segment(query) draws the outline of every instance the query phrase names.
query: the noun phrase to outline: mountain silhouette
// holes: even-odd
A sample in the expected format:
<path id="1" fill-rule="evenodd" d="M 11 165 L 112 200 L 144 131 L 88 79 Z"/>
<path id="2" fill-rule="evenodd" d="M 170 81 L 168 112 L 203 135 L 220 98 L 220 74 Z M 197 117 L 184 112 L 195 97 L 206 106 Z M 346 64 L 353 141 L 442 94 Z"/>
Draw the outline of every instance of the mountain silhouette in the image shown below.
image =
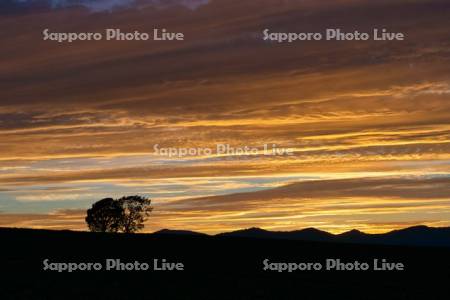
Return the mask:
<path id="1" fill-rule="evenodd" d="M 27 229 L 0 228 L 0 239 L 4 247 L 0 248 L 1 277 L 4 283 L 0 292 L 0 299 L 29 299 L 32 294 L 34 299 L 56 299 L 62 295 L 67 299 L 212 299 L 299 299 L 368 299 L 448 299 L 447 289 L 450 266 L 450 228 L 431 228 L 419 226 L 382 234 L 368 234 L 355 230 L 336 235 L 312 228 L 283 232 L 252 228 L 214 235 L 208 235 L 186 230 L 163 230 L 150 234 L 96 233 L 88 232 Z M 372 265 L 375 259 L 384 259 L 389 263 L 403 263 L 407 269 L 398 272 L 378 271 L 303 271 L 283 272 L 266 269 L 266 260 L 275 265 L 282 263 L 325 263 L 329 258 L 349 262 L 359 261 Z M 128 265 L 143 262 L 153 266 L 154 260 L 181 263 L 185 266 L 185 270 L 179 272 L 150 270 L 146 271 L 105 271 L 105 263 L 110 258 Z M 103 270 L 65 272 L 43 270 L 46 258 L 51 263 L 73 263 L 78 264 L 97 263 L 103 266 Z M 424 247 L 415 245 L 448 246 L 442 247 Z"/>
<path id="2" fill-rule="evenodd" d="M 177 235 L 194 236 L 207 236 L 207 234 L 197 232 L 193 231 L 183 230 L 175 230 L 163 229 L 153 233 L 153 235 L 159 236 L 160 235 Z"/>
<path id="3" fill-rule="evenodd" d="M 313 228 L 291 231 L 269 231 L 256 227 L 218 234 L 214 237 L 223 238 L 231 237 L 236 238 L 276 239 L 285 240 L 295 240 L 321 242 L 333 242 L 344 243 L 367 244 L 395 245 L 412 246 L 439 246 L 450 247 L 450 227 L 434 228 L 421 225 L 380 234 L 368 234 L 355 229 L 339 234 L 333 234 Z M 201 233 L 190 231 L 169 230 L 165 229 L 154 233 L 157 235 L 206 235 Z"/>
<path id="4" fill-rule="evenodd" d="M 219 237 L 234 237 L 257 238 L 280 239 L 296 240 L 319 241 L 327 241 L 332 239 L 333 235 L 327 232 L 323 231 L 313 228 L 309 228 L 301 230 L 282 232 L 284 231 L 269 231 L 258 228 L 250 228 L 226 233 L 222 233 L 217 235 Z"/>

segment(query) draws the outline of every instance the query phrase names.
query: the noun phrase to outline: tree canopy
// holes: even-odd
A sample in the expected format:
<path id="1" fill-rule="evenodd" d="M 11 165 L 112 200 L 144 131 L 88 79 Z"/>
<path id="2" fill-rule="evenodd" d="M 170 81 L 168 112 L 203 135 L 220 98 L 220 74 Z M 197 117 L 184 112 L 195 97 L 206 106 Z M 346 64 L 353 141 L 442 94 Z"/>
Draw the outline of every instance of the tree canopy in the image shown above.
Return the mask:
<path id="1" fill-rule="evenodd" d="M 87 210 L 86 222 L 91 232 L 116 232 L 133 233 L 143 229 L 145 225 L 144 224 L 153 209 L 151 206 L 151 200 L 147 198 L 139 196 L 127 196 L 119 199 L 105 198 L 93 204 L 91 208 Z"/>

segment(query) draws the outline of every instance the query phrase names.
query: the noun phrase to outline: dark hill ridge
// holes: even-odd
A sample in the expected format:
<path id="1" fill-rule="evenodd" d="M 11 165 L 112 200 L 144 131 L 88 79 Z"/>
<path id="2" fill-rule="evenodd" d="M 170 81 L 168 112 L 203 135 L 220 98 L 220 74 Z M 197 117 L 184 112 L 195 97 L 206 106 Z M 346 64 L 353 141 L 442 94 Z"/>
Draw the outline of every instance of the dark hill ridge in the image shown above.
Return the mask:
<path id="1" fill-rule="evenodd" d="M 215 237 L 232 237 L 247 238 L 270 239 L 295 240 L 323 242 L 353 243 L 360 244 L 373 244 L 394 245 L 417 246 L 441 246 L 450 247 L 450 227 L 435 228 L 424 226 L 417 226 L 404 229 L 396 230 L 382 234 L 368 234 L 357 230 L 353 230 L 340 234 L 333 234 L 313 228 L 309 228 L 301 230 L 291 231 L 270 231 L 259 228 L 252 228 L 217 234 Z M 185 231 L 179 231 L 163 230 L 154 234 L 202 235 L 200 233 Z"/>
<path id="2" fill-rule="evenodd" d="M 218 234 L 217 237 L 234 237 L 255 238 L 278 239 L 295 240 L 318 241 L 330 241 L 335 236 L 330 233 L 313 228 L 309 228 L 301 230 L 291 231 L 268 231 L 263 229 L 257 228 L 250 228 L 231 232 Z"/>
<path id="3" fill-rule="evenodd" d="M 193 231 L 183 230 L 173 230 L 165 229 L 149 234 L 138 234 L 132 235 L 139 239 L 144 239 L 147 237 L 152 237 L 156 238 L 161 237 L 191 237 L 221 239 L 233 238 L 252 239 L 280 240 L 318 242 L 344 243 L 378 245 L 407 246 L 421 246 L 450 247 L 450 227 L 446 227 L 436 228 L 424 226 L 416 226 L 380 234 L 368 234 L 357 230 L 353 230 L 339 234 L 333 234 L 313 228 L 291 231 L 271 231 L 258 228 L 252 228 L 217 234 L 218 235 L 210 235 Z M 0 236 L 11 235 L 18 233 L 48 232 L 63 235 L 72 231 L 58 231 L 46 230 L 24 229 L 0 228 Z M 85 232 L 71 232 L 74 234 L 88 234 Z"/>
<path id="4" fill-rule="evenodd" d="M 386 244 L 449 245 L 449 228 L 414 227 L 379 235 L 371 235 L 356 231 L 335 235 L 312 228 L 288 232 L 275 232 L 254 228 L 212 236 L 184 230 L 165 230 L 150 234 L 111 234 L 68 231 L 0 228 L 0 266 L 0 275 L 3 284 L 0 290 L 0 299 L 60 299 L 63 294 L 65 299 L 213 299 L 218 300 L 239 299 L 365 299 L 369 300 L 388 299 L 448 299 L 448 283 L 450 279 L 450 247 L 418 247 Z M 51 263 L 98 263 L 104 267 L 107 259 L 116 259 L 124 263 L 145 262 L 153 265 L 155 258 L 158 262 L 181 263 L 186 267 L 182 272 L 151 271 L 77 271 L 72 273 L 44 270 L 46 258 Z M 325 265 L 326 260 L 332 258 L 346 263 L 363 262 L 372 266 L 375 259 L 383 259 L 390 263 L 403 263 L 407 268 L 403 271 L 346 271 L 336 270 L 280 272 L 266 269 L 266 259 L 271 263 L 317 263 Z"/>
<path id="5" fill-rule="evenodd" d="M 183 230 L 175 230 L 163 229 L 153 233 L 153 235 L 175 235 L 198 236 L 209 236 L 206 234 L 193 231 Z"/>

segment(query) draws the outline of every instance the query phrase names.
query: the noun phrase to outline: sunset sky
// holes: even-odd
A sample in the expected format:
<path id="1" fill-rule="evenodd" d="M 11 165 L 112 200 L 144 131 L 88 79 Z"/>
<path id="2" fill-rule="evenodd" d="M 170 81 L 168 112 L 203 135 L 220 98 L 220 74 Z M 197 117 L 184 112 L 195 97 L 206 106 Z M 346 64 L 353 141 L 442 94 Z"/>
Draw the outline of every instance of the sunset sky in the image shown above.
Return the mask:
<path id="1" fill-rule="evenodd" d="M 85 230 L 85 210 L 101 198 L 136 194 L 151 197 L 155 209 L 146 227 L 149 232 L 164 228 L 194 230 L 209 233 L 252 227 L 274 230 L 288 230 L 314 227 L 332 232 L 342 232 L 354 228 L 367 232 L 382 232 L 414 225 L 450 226 L 450 2 L 433 0 L 323 0 L 209 0 L 21 1 L 9 0 L 0 3 L 0 226 Z M 328 28 L 368 32 L 378 27 L 405 34 L 405 41 L 306 41 L 288 44 L 263 41 L 262 33 L 267 27 L 276 32 L 322 32 Z M 79 41 L 68 44 L 42 40 L 42 32 L 46 27 L 56 32 L 102 32 L 107 28 L 119 28 L 123 31 L 152 32 L 154 27 L 185 33 L 185 41 Z M 294 150 L 294 156 L 237 155 L 174 157 L 159 156 L 154 153 L 154 144 L 177 148 L 215 148 L 217 144 L 229 144 L 234 147 L 261 147 L 267 143 Z"/>

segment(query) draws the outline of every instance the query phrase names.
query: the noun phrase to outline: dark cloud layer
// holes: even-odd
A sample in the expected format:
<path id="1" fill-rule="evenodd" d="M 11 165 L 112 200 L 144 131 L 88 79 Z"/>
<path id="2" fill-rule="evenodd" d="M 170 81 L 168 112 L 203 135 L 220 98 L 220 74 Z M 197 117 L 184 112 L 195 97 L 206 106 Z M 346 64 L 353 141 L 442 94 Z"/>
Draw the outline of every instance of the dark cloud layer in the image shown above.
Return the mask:
<path id="1" fill-rule="evenodd" d="M 112 11 L 116 9 L 128 9 L 132 8 L 137 9 L 150 6 L 150 7 L 161 8 L 168 8 L 178 6 L 186 7 L 191 9 L 195 9 L 202 5 L 208 4 L 208 0 L 4 0 L 0 5 L 0 12 L 12 13 L 13 12 L 17 13 L 32 12 L 36 10 L 52 8 L 50 9 L 77 8 L 86 8 L 92 12 L 97 12 Z"/>

